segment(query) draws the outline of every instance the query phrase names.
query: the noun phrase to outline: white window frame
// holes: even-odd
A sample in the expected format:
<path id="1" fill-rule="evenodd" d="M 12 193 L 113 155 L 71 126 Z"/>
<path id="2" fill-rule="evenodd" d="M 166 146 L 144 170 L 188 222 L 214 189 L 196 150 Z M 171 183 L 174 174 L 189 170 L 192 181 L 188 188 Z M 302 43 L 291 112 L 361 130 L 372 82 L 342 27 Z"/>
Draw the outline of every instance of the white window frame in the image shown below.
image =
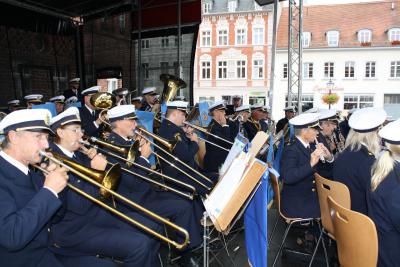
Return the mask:
<path id="1" fill-rule="evenodd" d="M 329 31 L 326 33 L 327 43 L 329 47 L 337 47 L 339 45 L 339 41 L 340 35 L 339 31 L 335 30 L 331 31 Z"/>
<path id="2" fill-rule="evenodd" d="M 303 65 L 303 79 L 313 79 L 314 77 L 314 67 L 313 62 L 304 62 Z M 311 71 L 310 73 L 310 69 L 311 67 Z"/>
<path id="3" fill-rule="evenodd" d="M 348 79 L 355 78 L 355 62 L 353 61 L 346 61 L 345 63 L 344 78 Z M 346 71 L 348 74 L 348 76 L 346 76 Z"/>
<path id="4" fill-rule="evenodd" d="M 348 110 L 354 108 L 360 108 L 369 107 L 373 107 L 374 105 L 375 96 L 372 94 L 344 94 L 344 109 Z M 364 99 L 362 98 L 371 98 L 372 96 L 372 100 L 367 101 Z M 348 108 L 346 108 L 346 104 L 352 104 L 352 106 Z M 352 100 L 348 102 L 348 98 L 352 98 Z"/>
<path id="5" fill-rule="evenodd" d="M 169 37 L 161 37 L 161 48 L 168 48 L 169 46 Z"/>
<path id="6" fill-rule="evenodd" d="M 256 80 L 263 79 L 264 79 L 264 59 L 260 58 L 254 58 L 253 61 L 252 78 Z M 257 64 L 255 63 L 258 62 Z M 261 77 L 260 75 L 261 72 Z"/>
<path id="7" fill-rule="evenodd" d="M 204 29 L 206 30 L 201 30 L 201 40 L 200 38 L 201 43 L 201 47 L 211 47 L 212 43 L 212 37 L 211 30 L 209 29 Z M 205 42 L 205 40 L 208 40 L 208 42 Z M 206 33 L 208 34 L 205 34 Z"/>
<path id="8" fill-rule="evenodd" d="M 217 61 L 217 72 L 216 77 L 217 75 L 217 80 L 224 80 L 228 78 L 228 61 L 226 60 L 221 60 Z M 220 76 L 220 69 L 222 72 L 221 71 L 222 76 Z M 224 63 L 226 64 L 223 64 Z"/>
<path id="9" fill-rule="evenodd" d="M 247 45 L 247 29 L 243 27 L 239 27 L 235 29 L 235 44 L 238 45 Z M 239 37 L 241 37 L 241 40 L 244 42 L 239 42 Z M 244 31 L 243 32 L 243 33 L 241 32 L 240 35 L 238 31 Z"/>
<path id="10" fill-rule="evenodd" d="M 389 28 L 388 34 L 388 38 L 390 42 L 396 41 L 400 41 L 400 28 L 391 28 L 390 30 Z"/>
<path id="11" fill-rule="evenodd" d="M 211 60 L 202 60 L 200 63 L 201 72 L 200 75 L 200 79 L 203 80 L 211 80 L 212 76 Z M 207 74 L 205 75 L 210 77 L 206 77 L 202 74 Z M 208 74 L 210 75 L 207 75 Z"/>
<path id="12" fill-rule="evenodd" d="M 142 62 L 142 67 L 143 79 L 147 80 L 148 79 L 150 78 L 149 69 L 149 63 L 145 62 L 143 64 Z"/>
<path id="13" fill-rule="evenodd" d="M 236 79 L 246 79 L 247 77 L 247 61 L 245 60 L 236 60 Z"/>
<path id="14" fill-rule="evenodd" d="M 375 79 L 376 77 L 376 61 L 367 61 L 365 65 L 365 76 L 363 76 L 367 79 Z"/>
<path id="15" fill-rule="evenodd" d="M 203 4 L 203 14 L 208 14 L 212 8 L 212 2 L 207 2 Z"/>
<path id="16" fill-rule="evenodd" d="M 217 31 L 217 46 L 228 46 L 229 44 L 229 30 L 226 28 L 218 28 Z M 227 42 L 225 44 L 221 43 L 221 38 L 225 38 L 223 39 Z M 220 33 L 223 32 L 225 33 Z"/>
<path id="17" fill-rule="evenodd" d="M 144 49 L 149 49 L 150 45 L 149 46 L 150 40 L 148 39 L 142 39 L 141 42 L 141 48 Z"/>
<path id="18" fill-rule="evenodd" d="M 237 7 L 237 0 L 229 0 L 228 3 L 228 12 L 235 12 Z"/>
<path id="19" fill-rule="evenodd" d="M 310 46 L 311 40 L 311 32 L 303 32 L 302 39 L 302 46 L 307 48 L 308 47 Z"/>
<path id="20" fill-rule="evenodd" d="M 358 37 L 358 41 L 361 43 L 371 43 L 372 39 L 372 31 L 369 29 L 361 29 L 363 30 L 359 30 L 357 34 Z"/>
<path id="21" fill-rule="evenodd" d="M 118 79 L 116 78 L 108 78 L 107 81 L 107 91 L 111 93 L 112 92 L 116 89 L 118 88 Z"/>
<path id="22" fill-rule="evenodd" d="M 400 60 L 396 61 L 391 61 L 390 70 L 390 78 L 400 78 Z"/>
<path id="23" fill-rule="evenodd" d="M 334 78 L 335 76 L 334 77 L 335 69 L 335 63 L 331 61 L 329 62 L 324 62 L 324 78 L 327 79 Z M 328 68 L 328 72 L 326 72 L 326 68 Z"/>
<path id="24" fill-rule="evenodd" d="M 264 45 L 264 36 L 265 28 L 263 27 L 258 26 L 254 26 L 252 29 L 252 44 L 255 45 Z M 262 31 L 259 31 L 260 30 Z"/>

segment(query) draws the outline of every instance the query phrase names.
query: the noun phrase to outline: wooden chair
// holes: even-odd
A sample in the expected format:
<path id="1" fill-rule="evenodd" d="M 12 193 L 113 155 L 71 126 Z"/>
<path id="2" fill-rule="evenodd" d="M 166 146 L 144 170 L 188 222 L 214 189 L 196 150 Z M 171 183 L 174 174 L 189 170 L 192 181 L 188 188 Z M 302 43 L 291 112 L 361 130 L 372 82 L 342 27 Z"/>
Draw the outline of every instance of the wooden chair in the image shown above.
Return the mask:
<path id="1" fill-rule="evenodd" d="M 297 223 L 302 224 L 312 223 L 312 222 L 316 220 L 316 218 L 291 218 L 284 215 L 281 211 L 281 207 L 280 202 L 281 204 L 280 190 L 279 181 L 277 177 L 272 173 L 270 173 L 270 180 L 273 188 L 274 194 L 274 201 L 276 205 L 279 216 L 288 224 L 285 231 L 278 251 L 274 259 L 272 266 L 273 267 L 275 266 L 279 256 L 282 250 L 288 234 L 293 224 Z M 275 230 L 277 224 L 277 220 L 272 231 L 271 235 L 269 239 L 269 243 L 272 239 L 273 233 Z M 313 253 L 313 257 L 311 259 L 309 266 L 311 266 L 314 258 L 317 247 L 316 247 Z M 325 257 L 326 261 L 328 260 L 326 250 L 325 251 Z"/>
<path id="2" fill-rule="evenodd" d="M 332 197 L 328 196 L 328 204 L 331 211 L 334 231 L 337 243 L 339 259 L 340 264 L 344 267 L 374 267 L 377 265 L 378 253 L 378 238 L 374 222 L 368 217 L 358 212 L 353 211 L 342 206 L 335 201 Z"/>
<path id="3" fill-rule="evenodd" d="M 348 188 L 345 184 L 338 182 L 333 181 L 325 178 L 316 173 L 315 175 L 316 186 L 318 195 L 321 214 L 321 219 L 323 228 L 325 232 L 330 238 L 335 239 L 333 225 L 329 207 L 328 204 L 328 196 L 330 196 L 338 203 L 345 208 L 350 209 L 351 205 L 350 193 Z"/>

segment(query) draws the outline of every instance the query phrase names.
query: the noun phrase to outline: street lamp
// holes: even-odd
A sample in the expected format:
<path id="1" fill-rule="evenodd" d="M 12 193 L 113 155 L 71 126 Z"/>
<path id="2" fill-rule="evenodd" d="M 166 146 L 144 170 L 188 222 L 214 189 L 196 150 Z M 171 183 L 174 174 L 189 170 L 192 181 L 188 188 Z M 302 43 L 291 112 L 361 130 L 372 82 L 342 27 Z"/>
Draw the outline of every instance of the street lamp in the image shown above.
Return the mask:
<path id="1" fill-rule="evenodd" d="M 333 87 L 334 87 L 334 83 L 330 78 L 329 81 L 327 83 L 327 87 L 329 91 L 329 95 L 331 95 Z M 331 108 L 331 104 L 329 101 L 329 109 Z"/>

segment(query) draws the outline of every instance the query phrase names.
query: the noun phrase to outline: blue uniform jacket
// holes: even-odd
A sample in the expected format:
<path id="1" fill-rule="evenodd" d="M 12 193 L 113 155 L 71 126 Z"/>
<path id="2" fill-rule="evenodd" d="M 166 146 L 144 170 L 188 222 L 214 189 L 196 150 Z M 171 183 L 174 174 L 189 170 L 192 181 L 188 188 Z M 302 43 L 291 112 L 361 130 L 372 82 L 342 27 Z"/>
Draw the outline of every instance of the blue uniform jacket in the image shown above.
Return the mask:
<path id="1" fill-rule="evenodd" d="M 146 199 L 152 196 L 154 192 L 151 187 L 149 183 L 138 177 L 122 171 L 121 179 L 120 184 L 116 191 L 126 196 L 130 196 L 130 200 L 131 199 L 138 203 L 142 203 L 146 201 Z M 132 142 L 123 138 L 114 132 L 111 133 L 107 141 L 115 145 L 130 146 Z M 108 160 L 113 163 L 120 163 L 122 167 L 126 168 L 134 172 L 147 177 L 148 176 L 146 171 L 138 167 L 132 166 L 128 168 L 126 165 L 126 162 L 123 162 L 110 156 L 106 156 Z M 135 162 L 144 167 L 151 168 L 151 165 L 144 158 L 140 157 L 140 153 L 135 157 Z"/>
<path id="2" fill-rule="evenodd" d="M 43 188 L 39 184 L 43 185 L 43 176 L 39 173 L 32 173 L 27 176 L 17 168 L 1 157 L 0 158 L 0 251 L 1 266 L 11 267 L 16 266 L 23 266 L 27 267 L 34 266 L 46 267 L 61 266 L 47 247 L 48 241 L 48 233 L 47 226 L 52 217 L 61 206 L 61 201 L 57 199 L 55 195 L 47 189 Z"/>
<path id="3" fill-rule="evenodd" d="M 400 256 L 399 252 L 400 246 L 400 164 L 398 161 L 395 165 L 394 170 L 382 181 L 374 192 L 368 190 L 367 195 L 368 215 L 374 222 L 377 228 L 379 248 L 378 267 L 385 267 L 398 266 L 400 262 Z"/>
<path id="4" fill-rule="evenodd" d="M 250 119 L 243 123 L 243 126 L 247 134 L 247 136 L 250 142 L 254 138 L 258 131 L 262 131 L 267 132 L 268 130 L 268 126 L 265 122 L 261 120 L 257 122 L 252 119 Z"/>
<path id="5" fill-rule="evenodd" d="M 371 167 L 375 160 L 374 156 L 364 145 L 359 151 L 351 151 L 349 147 L 345 149 L 342 153 L 340 153 L 337 159 L 335 159 L 333 171 L 333 180 L 343 183 L 349 188 L 351 199 L 351 209 L 355 211 L 367 214 L 366 194 L 371 178 Z"/>
<path id="6" fill-rule="evenodd" d="M 206 143 L 206 153 L 204 157 L 204 170 L 208 172 L 218 172 L 219 167 L 223 164 L 229 152 L 208 143 Z M 233 142 L 230 126 L 224 126 L 226 127 L 221 126 L 218 122 L 213 119 L 208 126 L 210 133 L 225 139 L 229 141 Z M 208 134 L 207 140 L 218 145 L 223 147 L 227 149 L 230 149 L 232 145 L 231 145 L 226 142 L 212 136 Z"/>
<path id="7" fill-rule="evenodd" d="M 194 158 L 199 148 L 197 143 L 192 141 L 188 139 L 183 129 L 179 127 L 170 121 L 166 119 L 164 119 L 161 124 L 159 131 L 159 136 L 168 140 L 175 140 L 176 137 L 178 141 L 173 149 L 172 154 L 191 167 L 198 170 L 198 166 Z M 161 168 L 164 173 L 170 176 L 178 179 L 184 182 L 194 186 L 200 194 L 206 193 L 206 190 L 200 185 L 193 181 L 183 173 L 161 160 Z M 160 154 L 164 156 L 174 164 L 189 174 L 193 176 L 198 180 L 208 186 L 212 186 L 206 181 L 180 163 L 175 161 L 160 151 Z"/>
<path id="8" fill-rule="evenodd" d="M 82 127 L 85 131 L 85 134 L 89 136 L 91 136 L 98 137 L 101 128 L 95 126 L 94 121 L 96 121 L 96 120 L 98 116 L 98 112 L 96 110 L 94 116 L 87 108 L 83 103 L 82 106 L 79 110 L 82 126 Z"/>
<path id="9" fill-rule="evenodd" d="M 318 198 L 315 186 L 314 174 L 315 170 L 310 166 L 311 153 L 311 149 L 307 149 L 296 137 L 293 143 L 285 147 L 281 160 L 281 174 L 283 182 L 281 196 L 281 206 L 283 214 L 289 217 L 312 218 L 316 218 L 320 217 L 320 212 Z"/>

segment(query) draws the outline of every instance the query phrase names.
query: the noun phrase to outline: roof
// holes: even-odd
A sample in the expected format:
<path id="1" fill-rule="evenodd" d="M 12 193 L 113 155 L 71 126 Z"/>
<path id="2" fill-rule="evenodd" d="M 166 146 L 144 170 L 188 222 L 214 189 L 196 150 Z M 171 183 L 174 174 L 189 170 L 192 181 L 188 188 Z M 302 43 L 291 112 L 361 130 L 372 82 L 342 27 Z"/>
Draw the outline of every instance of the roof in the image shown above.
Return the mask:
<path id="1" fill-rule="evenodd" d="M 338 30 L 340 34 L 339 47 L 360 47 L 361 45 L 358 41 L 357 36 L 357 32 L 362 29 L 368 29 L 372 30 L 372 39 L 371 46 L 391 46 L 388 38 L 387 31 L 391 28 L 396 27 L 400 27 L 400 1 L 385 1 L 347 4 L 308 6 L 303 7 L 303 32 L 311 32 L 311 42 L 309 48 L 319 48 L 328 47 L 325 33 L 330 30 Z M 280 19 L 278 31 L 277 48 L 287 48 L 288 38 L 288 8 L 283 8 Z M 394 9 L 392 9 L 392 2 L 394 2 Z"/>
<path id="2" fill-rule="evenodd" d="M 204 0 L 203 3 L 212 3 L 212 7 L 210 11 L 204 15 L 221 13 L 225 13 L 229 12 L 228 9 L 228 2 L 232 1 L 236 1 L 234 0 Z M 256 11 L 254 4 L 256 2 L 253 0 L 240 0 L 238 1 L 237 2 L 237 7 L 235 11 L 236 12 Z M 268 10 L 272 9 L 272 5 L 269 5 L 265 6 L 261 6 L 262 10 Z"/>

